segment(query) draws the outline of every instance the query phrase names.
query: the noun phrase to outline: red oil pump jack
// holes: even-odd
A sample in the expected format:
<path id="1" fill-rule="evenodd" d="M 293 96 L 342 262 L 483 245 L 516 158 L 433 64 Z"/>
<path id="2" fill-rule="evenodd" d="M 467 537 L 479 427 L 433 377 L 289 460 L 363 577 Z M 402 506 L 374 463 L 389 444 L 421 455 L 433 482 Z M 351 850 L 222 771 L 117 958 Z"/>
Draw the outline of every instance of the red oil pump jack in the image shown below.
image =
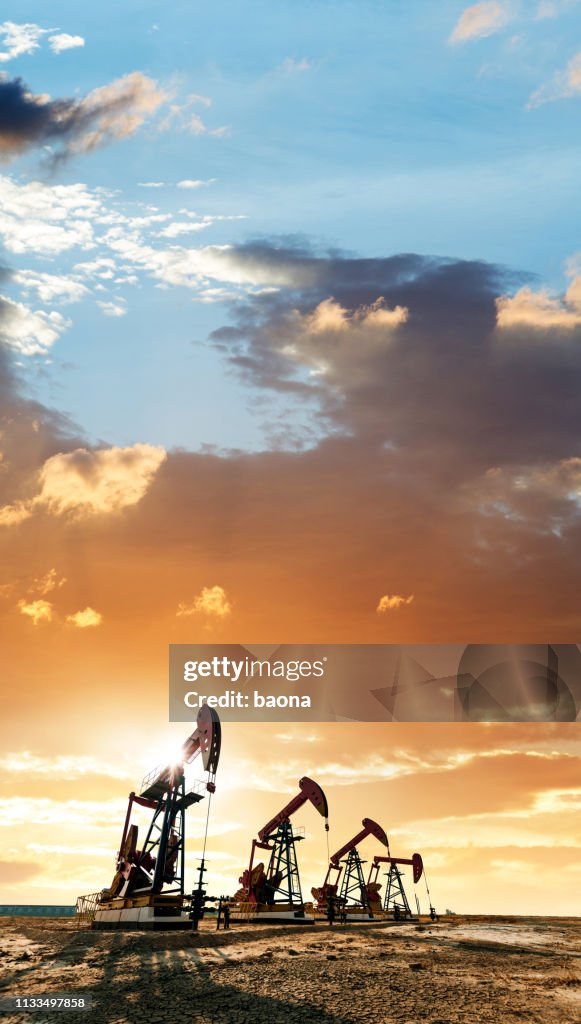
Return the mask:
<path id="1" fill-rule="evenodd" d="M 299 780 L 299 793 L 258 831 L 258 836 L 252 843 L 249 865 L 239 879 L 242 887 L 234 897 L 231 908 L 231 919 L 276 922 L 313 923 L 313 915 L 306 913 L 302 895 L 295 845 L 305 837 L 294 832 L 290 819 L 293 814 L 309 801 L 325 819 L 325 830 L 329 829 L 327 800 L 321 787 L 307 776 Z M 267 869 L 262 862 L 254 866 L 254 856 L 257 849 L 269 852 L 270 856 Z"/>
<path id="2" fill-rule="evenodd" d="M 196 729 L 184 743 L 178 761 L 155 769 L 145 777 L 139 794 L 131 792 L 117 859 L 116 871 L 110 887 L 90 896 L 80 897 L 77 902 L 78 915 L 91 918 L 93 928 L 190 928 L 191 923 L 184 909 L 185 810 L 203 799 L 206 793 L 213 794 L 221 744 L 221 727 L 219 717 L 215 710 L 203 705 L 198 712 Z M 130 821 L 134 806 L 148 809 L 153 812 L 145 840 L 138 846 L 138 826 Z M 186 791 L 185 765 L 193 762 L 200 755 L 207 779 Z"/>
<path id="3" fill-rule="evenodd" d="M 370 905 L 374 908 L 376 913 L 383 912 L 396 920 L 404 919 L 411 919 L 413 916 L 402 881 L 401 865 L 412 866 L 412 870 L 414 885 L 419 882 L 424 871 L 422 858 L 419 853 L 414 853 L 412 858 L 397 858 L 389 856 L 375 856 L 370 869 L 367 888 Z M 381 864 L 388 864 L 386 891 L 382 906 L 379 892 L 381 885 L 377 880 Z"/>
<path id="4" fill-rule="evenodd" d="M 312 888 L 312 895 L 317 900 L 316 913 L 323 914 L 333 920 L 337 913 L 351 921 L 373 920 L 374 915 L 363 873 L 363 864 L 358 847 L 367 837 L 372 836 L 389 850 L 388 838 L 383 828 L 369 817 L 362 820 L 363 829 L 331 856 L 325 879 L 321 888 Z"/>

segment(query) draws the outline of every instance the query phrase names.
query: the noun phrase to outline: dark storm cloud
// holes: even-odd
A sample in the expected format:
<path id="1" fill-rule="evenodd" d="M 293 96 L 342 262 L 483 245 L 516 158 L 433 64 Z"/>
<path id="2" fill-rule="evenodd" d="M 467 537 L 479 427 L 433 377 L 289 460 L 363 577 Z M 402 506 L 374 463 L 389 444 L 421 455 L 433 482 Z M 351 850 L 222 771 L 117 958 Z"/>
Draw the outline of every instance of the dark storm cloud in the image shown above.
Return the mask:
<path id="1" fill-rule="evenodd" d="M 580 393 L 581 371 L 581 330 L 552 330 L 539 337 L 538 331 L 522 329 L 518 335 L 498 329 L 496 299 L 524 280 L 500 267 L 476 261 L 454 261 L 407 254 L 381 259 L 361 259 L 336 254 L 316 255 L 301 248 L 254 243 L 239 248 L 230 257 L 244 266 L 270 267 L 286 275 L 288 287 L 275 293 L 255 296 L 233 312 L 233 325 L 214 332 L 213 341 L 252 384 L 316 399 L 322 416 L 337 428 L 373 443 L 388 443 L 413 462 L 435 460 L 464 477 L 497 465 L 551 462 L 577 454 L 581 437 Z M 391 321 L 369 315 L 381 297 L 383 311 L 403 311 Z"/>
<path id="2" fill-rule="evenodd" d="M 33 146 L 56 145 L 58 159 L 77 153 L 86 153 L 116 139 L 121 139 L 132 135 L 148 116 L 156 111 L 165 97 L 153 81 L 139 72 L 135 72 L 107 85 L 96 89 L 80 100 L 65 98 L 53 100 L 45 95 L 34 95 L 21 79 L 0 78 L 0 156 L 8 161 Z"/>
<path id="3" fill-rule="evenodd" d="M 21 79 L 0 81 L 0 144 L 2 152 L 9 155 L 19 152 L 34 143 L 47 141 L 70 130 L 70 118 L 75 106 L 74 101 L 70 100 L 51 101 L 32 95 Z"/>

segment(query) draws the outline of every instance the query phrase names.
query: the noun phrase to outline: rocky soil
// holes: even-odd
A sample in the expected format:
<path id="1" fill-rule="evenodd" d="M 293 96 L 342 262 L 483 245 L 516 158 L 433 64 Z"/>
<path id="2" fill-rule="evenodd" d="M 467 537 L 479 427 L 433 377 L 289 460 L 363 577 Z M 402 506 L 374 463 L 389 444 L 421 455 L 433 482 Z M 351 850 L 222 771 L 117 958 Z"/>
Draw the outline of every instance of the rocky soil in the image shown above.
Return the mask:
<path id="1" fill-rule="evenodd" d="M 73 919 L 0 918 L 0 995 L 93 994 L 93 1011 L 83 1013 L 11 1012 L 2 1015 L 5 1024 L 83 1021 L 87 1024 L 153 1024 L 192 1022 L 206 1024 L 345 1024 L 352 1021 L 386 1024 L 574 1024 L 581 1021 L 581 919 L 502 918 L 446 918 L 436 923 L 299 927 L 234 925 L 230 931 L 216 933 L 213 920 L 204 921 L 198 934 L 180 933 L 95 932 L 77 928 Z"/>

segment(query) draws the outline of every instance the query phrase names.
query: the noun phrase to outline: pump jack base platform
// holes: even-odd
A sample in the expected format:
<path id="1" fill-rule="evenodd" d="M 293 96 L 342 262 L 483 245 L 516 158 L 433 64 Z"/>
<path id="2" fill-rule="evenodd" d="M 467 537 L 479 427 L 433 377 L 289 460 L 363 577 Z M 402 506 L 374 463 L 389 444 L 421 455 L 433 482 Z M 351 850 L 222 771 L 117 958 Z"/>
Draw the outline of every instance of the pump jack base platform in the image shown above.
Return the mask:
<path id="1" fill-rule="evenodd" d="M 345 924 L 357 923 L 393 926 L 408 923 L 418 923 L 419 919 L 417 916 L 395 919 L 392 913 L 385 913 L 384 911 L 369 913 L 360 908 L 348 908 Z M 315 919 L 317 923 L 328 923 L 328 915 L 326 909 L 315 909 Z M 335 917 L 334 921 L 334 925 L 340 928 L 342 924 L 339 912 Z"/>
<path id="2" fill-rule="evenodd" d="M 285 924 L 312 925 L 316 922 L 311 908 L 298 905 L 286 904 L 271 905 L 246 902 L 248 903 L 230 904 L 231 917 L 232 922 L 268 924 L 280 923 Z"/>
<path id="3" fill-rule="evenodd" d="M 182 896 L 157 896 L 118 898 L 97 905 L 91 927 L 95 929 L 140 930 L 191 930 L 192 926 L 188 910 L 184 909 Z"/>
<path id="4" fill-rule="evenodd" d="M 345 924 L 356 923 L 368 923 L 373 924 L 383 923 L 384 919 L 383 915 L 372 915 L 362 909 L 356 908 L 351 911 L 347 911 Z M 315 911 L 315 918 L 317 922 L 328 923 L 328 915 L 326 909 Z M 334 919 L 334 924 L 340 927 L 342 923 L 340 913 L 337 913 Z"/>

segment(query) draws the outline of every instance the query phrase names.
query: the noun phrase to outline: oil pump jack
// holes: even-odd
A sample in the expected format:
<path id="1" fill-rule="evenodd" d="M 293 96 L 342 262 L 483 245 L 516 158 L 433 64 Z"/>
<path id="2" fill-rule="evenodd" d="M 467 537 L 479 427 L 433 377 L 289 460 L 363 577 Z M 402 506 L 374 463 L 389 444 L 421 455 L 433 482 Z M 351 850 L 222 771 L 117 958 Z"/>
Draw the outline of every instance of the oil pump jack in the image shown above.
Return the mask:
<path id="1" fill-rule="evenodd" d="M 302 894 L 295 845 L 305 837 L 294 831 L 290 819 L 293 814 L 309 801 L 325 819 L 325 830 L 329 829 L 327 800 L 321 787 L 307 776 L 299 780 L 299 793 L 258 831 L 257 837 L 252 843 L 249 866 L 238 879 L 242 887 L 233 898 L 231 909 L 232 920 L 242 920 L 266 922 L 313 923 L 313 915 L 306 912 Z M 269 852 L 270 856 L 266 870 L 263 862 L 254 865 L 254 857 L 257 849 Z"/>
<path id="2" fill-rule="evenodd" d="M 363 872 L 363 864 L 358 847 L 368 836 L 373 836 L 389 850 L 388 838 L 382 827 L 372 819 L 364 818 L 362 822 L 363 829 L 331 856 L 325 879 L 321 888 L 313 888 L 311 892 L 316 901 L 316 913 L 332 918 L 338 913 L 350 921 L 359 921 L 372 920 L 379 910 L 382 917 L 381 908 L 372 907 Z"/>
<path id="3" fill-rule="evenodd" d="M 400 870 L 400 865 L 408 865 L 412 867 L 414 885 L 418 883 L 423 873 L 423 862 L 420 853 L 414 853 L 412 858 L 397 858 L 389 856 L 375 856 L 370 869 L 367 885 L 368 898 L 375 913 L 382 913 L 397 920 L 411 919 L 413 916 L 402 881 L 403 874 Z M 382 906 L 379 892 L 381 885 L 377 880 L 381 864 L 388 864 L 389 868 L 386 874 L 387 882 Z"/>
<path id="4" fill-rule="evenodd" d="M 143 781 L 139 794 L 131 792 L 117 858 L 116 872 L 110 887 L 90 896 L 78 897 L 77 914 L 91 919 L 93 928 L 127 928 L 150 929 L 191 928 L 191 923 L 184 909 L 184 896 L 185 810 L 215 791 L 215 778 L 220 754 L 221 728 L 219 717 L 215 710 L 203 705 L 199 711 L 195 730 L 183 744 L 179 758 L 175 763 L 155 768 Z M 145 839 L 138 849 L 138 826 L 130 821 L 134 805 L 153 812 Z M 186 791 L 185 765 L 193 762 L 200 755 L 207 779 Z"/>

